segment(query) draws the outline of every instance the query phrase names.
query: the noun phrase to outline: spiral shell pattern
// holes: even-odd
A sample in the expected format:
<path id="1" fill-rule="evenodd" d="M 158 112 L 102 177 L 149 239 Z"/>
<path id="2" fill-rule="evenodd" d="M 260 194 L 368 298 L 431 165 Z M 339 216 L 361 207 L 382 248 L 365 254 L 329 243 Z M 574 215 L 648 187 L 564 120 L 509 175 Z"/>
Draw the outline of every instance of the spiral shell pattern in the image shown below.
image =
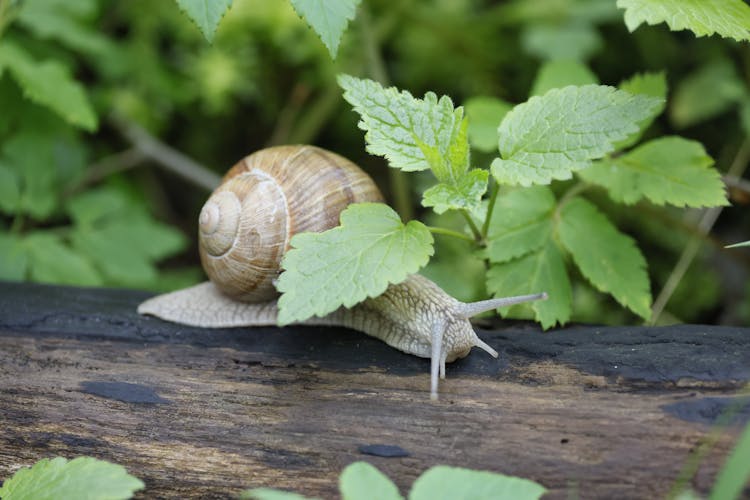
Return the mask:
<path id="1" fill-rule="evenodd" d="M 216 189 L 204 206 L 199 217 L 199 251 L 204 269 L 210 278 L 223 293 L 238 300 L 253 302 L 270 300 L 278 295 L 273 284 L 280 271 L 280 263 L 293 235 L 302 232 L 320 232 L 338 226 L 340 213 L 351 203 L 383 201 L 382 196 L 370 177 L 350 161 L 334 153 L 312 146 L 278 146 L 258 151 L 243 159 L 227 172 L 220 187 Z"/>

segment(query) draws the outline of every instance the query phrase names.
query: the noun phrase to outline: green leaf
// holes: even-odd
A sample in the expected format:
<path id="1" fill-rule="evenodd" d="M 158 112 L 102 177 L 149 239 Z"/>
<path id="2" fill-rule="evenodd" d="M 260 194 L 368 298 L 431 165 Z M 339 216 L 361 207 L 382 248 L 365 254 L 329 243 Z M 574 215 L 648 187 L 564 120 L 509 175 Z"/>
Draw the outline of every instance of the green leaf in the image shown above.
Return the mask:
<path id="1" fill-rule="evenodd" d="M 463 176 L 455 184 L 445 183 L 440 183 L 426 190 L 423 195 L 422 205 L 426 207 L 432 207 L 436 213 L 441 214 L 448 210 L 453 210 L 466 209 L 470 211 L 478 206 L 487 188 L 489 173 L 488 171 L 479 169 L 473 169 Z"/>
<path id="2" fill-rule="evenodd" d="M 19 209 L 20 197 L 20 191 L 19 180 L 13 170 L 6 165 L 0 162 L 0 211 L 9 214 L 13 214 Z"/>
<path id="3" fill-rule="evenodd" d="M 644 22 L 650 25 L 666 22 L 672 31 L 689 30 L 699 37 L 719 33 L 722 37 L 733 38 L 738 41 L 750 40 L 750 7 L 741 0 L 617 0 L 617 6 L 625 10 L 625 23 L 631 32 L 638 28 Z"/>
<path id="4" fill-rule="evenodd" d="M 639 141 L 643 133 L 651 124 L 658 115 L 663 111 L 666 104 L 667 90 L 667 84 L 664 72 L 653 72 L 649 73 L 636 74 L 631 78 L 620 83 L 619 88 L 629 93 L 633 94 L 646 95 L 662 99 L 661 104 L 652 110 L 649 116 L 639 123 L 640 130 L 630 136 L 626 139 L 617 143 L 616 150 L 624 149 L 631 146 Z"/>
<path id="5" fill-rule="evenodd" d="M 563 324 L 570 319 L 572 296 L 571 287 L 562 254 L 551 240 L 547 240 L 539 250 L 514 260 L 499 264 L 493 264 L 487 274 L 487 290 L 496 297 L 504 297 L 534 293 L 547 292 L 549 296 L 548 300 L 499 309 L 502 317 L 516 317 L 524 311 L 531 309 L 536 320 L 541 323 L 545 330 L 558 323 Z"/>
<path id="6" fill-rule="evenodd" d="M 562 88 L 571 85 L 579 86 L 599 83 L 598 77 L 583 63 L 573 60 L 567 60 L 559 59 L 546 62 L 541 67 L 536 77 L 530 94 L 531 96 L 542 95 L 548 91 L 555 88 Z"/>
<path id="7" fill-rule="evenodd" d="M 35 103 L 48 107 L 68 122 L 89 131 L 94 131 L 97 127 L 97 118 L 83 88 L 79 83 L 72 79 L 66 67 L 59 62 L 50 60 L 40 62 L 36 61 L 24 50 L 14 44 L 4 41 L 0 48 L 0 69 L 6 67 L 18 84 L 23 90 L 24 96 Z"/>
<path id="8" fill-rule="evenodd" d="M 97 3 L 89 0 L 77 0 L 73 2 L 66 0 L 24 0 L 20 5 L 15 20 L 40 38 L 58 40 L 69 47 L 95 56 L 104 57 L 111 56 L 114 48 L 111 41 L 92 27 L 83 23 L 96 15 Z"/>
<path id="9" fill-rule="evenodd" d="M 750 479 L 750 423 L 745 428 L 719 473 L 710 494 L 709 500 L 720 500 L 740 498 L 744 487 L 745 487 Z"/>
<path id="10" fill-rule="evenodd" d="M 518 184 L 526 186 L 533 184 L 548 184 L 554 179 L 570 179 L 573 171 L 587 167 L 593 159 L 600 158 L 613 150 L 616 142 L 624 139 L 639 130 L 638 124 L 647 118 L 660 103 L 661 99 L 640 95 L 634 95 L 606 86 L 587 85 L 580 87 L 573 86 L 551 90 L 543 96 L 536 96 L 517 106 L 504 117 L 499 129 L 501 158 L 494 159 L 491 167 L 493 176 L 502 184 Z"/>
<path id="11" fill-rule="evenodd" d="M 5 141 L 3 145 L 3 152 L 5 156 L 4 164 L 15 173 L 16 179 L 20 180 L 20 198 L 19 203 L 16 207 L 18 212 L 31 215 L 34 219 L 43 220 L 51 216 L 57 207 L 58 193 L 58 179 L 57 172 L 54 166 L 54 160 L 51 145 L 48 138 L 27 133 L 20 133 Z"/>
<path id="12" fill-rule="evenodd" d="M 461 499 L 484 500 L 535 500 L 541 497 L 547 490 L 541 485 L 530 480 L 486 471 L 480 471 L 444 466 L 437 466 L 431 468 L 420 476 L 415 482 L 409 495 L 409 500 L 446 500 Z"/>
<path id="13" fill-rule="evenodd" d="M 719 172 L 712 167 L 713 161 L 706 153 L 701 143 L 674 136 L 666 136 L 648 142 L 620 156 L 600 161 L 578 173 L 584 180 L 605 187 L 613 200 L 627 204 L 632 204 L 644 198 L 658 205 L 668 204 L 694 207 L 728 205 L 723 182 Z"/>
<path id="14" fill-rule="evenodd" d="M 676 127 L 685 128 L 717 116 L 729 110 L 745 96 L 746 89 L 744 84 L 737 75 L 735 68 L 731 61 L 724 59 L 720 59 L 704 66 L 694 73 L 682 80 L 677 87 L 671 100 L 670 117 Z"/>
<path id="15" fill-rule="evenodd" d="M 124 467 L 90 457 L 80 457 L 69 461 L 61 456 L 53 459 L 43 459 L 37 462 L 30 468 L 23 468 L 18 471 L 0 487 L 0 497 L 9 500 L 19 499 L 52 500 L 79 498 L 109 500 L 126 499 L 131 498 L 134 492 L 145 488 L 144 483 L 136 477 L 129 475 Z"/>
<path id="16" fill-rule="evenodd" d="M 579 23 L 570 24 L 533 24 L 524 30 L 522 37 L 522 44 L 526 52 L 542 59 L 553 60 L 557 59 L 576 60 L 585 60 L 600 50 L 603 41 L 597 30 L 589 24 Z"/>
<path id="17" fill-rule="evenodd" d="M 244 491 L 240 496 L 241 499 L 266 500 L 316 500 L 311 498 L 307 497 L 291 492 L 268 488 L 258 488 Z"/>
<path id="18" fill-rule="evenodd" d="M 299 15 L 304 18 L 319 36 L 327 48 L 332 58 L 336 58 L 339 43 L 349 21 L 354 19 L 357 7 L 362 0 L 291 0 L 291 4 Z"/>
<path id="19" fill-rule="evenodd" d="M 57 235 L 41 232 L 36 232 L 28 235 L 23 242 L 29 256 L 30 276 L 33 281 L 63 284 L 90 286 L 101 286 L 103 282 L 101 277 L 89 260 L 75 252 L 61 242 Z"/>
<path id="20" fill-rule="evenodd" d="M 218 25 L 223 17 L 232 5 L 232 0 L 176 0 L 178 6 L 197 26 L 209 43 L 212 42 Z"/>
<path id="21" fill-rule="evenodd" d="M 472 147 L 483 152 L 494 152 L 497 148 L 497 130 L 505 114 L 512 109 L 512 105 L 504 101 L 494 97 L 484 96 L 477 96 L 469 99 L 464 104 L 466 115 L 469 121 L 468 126 L 469 141 Z"/>
<path id="22" fill-rule="evenodd" d="M 111 188 L 103 187 L 86 191 L 71 198 L 66 205 L 66 211 L 77 225 L 88 226 L 92 225 L 99 221 L 124 213 L 128 208 L 128 200 L 120 191 Z"/>
<path id="23" fill-rule="evenodd" d="M 394 500 L 404 500 L 394 483 L 386 476 L 375 467 L 366 462 L 356 462 L 347 466 L 343 471 L 339 480 L 339 486 L 342 500 L 367 500 L 371 499 Z"/>
<path id="24" fill-rule="evenodd" d="M 574 198 L 563 205 L 558 232 L 561 243 L 571 254 L 574 261 L 585 277 L 599 290 L 610 294 L 621 304 L 645 319 L 650 317 L 651 296 L 645 259 L 633 240 L 628 236 L 622 233 L 591 203 L 581 198 Z"/>
<path id="25" fill-rule="evenodd" d="M 549 239 L 553 228 L 553 218 L 556 201 L 552 191 L 544 186 L 536 186 L 528 188 L 519 188 L 499 195 L 495 204 L 487 237 L 487 256 L 492 263 L 501 263 L 541 249 Z"/>
<path id="26" fill-rule="evenodd" d="M 4 233 L 0 232 L 0 280 L 21 281 L 25 279 L 28 267 L 28 257 L 23 243 L 19 237 L 12 234 Z"/>
<path id="27" fill-rule="evenodd" d="M 358 127 L 366 132 L 367 151 L 372 154 L 385 157 L 391 167 L 407 171 L 418 171 L 431 168 L 439 180 L 443 181 L 450 177 L 457 178 L 468 169 L 468 163 L 460 165 L 445 165 L 451 151 L 462 146 L 453 143 L 466 137 L 460 131 L 463 125 L 463 108 L 454 109 L 453 102 L 445 95 L 439 99 L 434 93 L 428 92 L 423 99 L 416 99 L 407 91 L 400 92 L 394 87 L 385 89 L 375 81 L 339 74 L 338 83 L 345 90 L 344 97 L 361 117 Z"/>
<path id="28" fill-rule="evenodd" d="M 351 204 L 341 215 L 341 226 L 321 233 L 305 233 L 294 236 L 291 241 L 292 248 L 286 254 L 282 262 L 283 272 L 279 278 L 277 289 L 283 293 L 279 300 L 279 324 L 283 325 L 306 319 L 314 315 L 322 316 L 331 312 L 341 306 L 350 307 L 369 297 L 374 297 L 383 293 L 389 284 L 400 282 L 426 264 L 433 252 L 433 239 L 428 229 L 419 221 L 411 221 L 404 226 L 396 213 L 388 205 L 376 203 Z"/>

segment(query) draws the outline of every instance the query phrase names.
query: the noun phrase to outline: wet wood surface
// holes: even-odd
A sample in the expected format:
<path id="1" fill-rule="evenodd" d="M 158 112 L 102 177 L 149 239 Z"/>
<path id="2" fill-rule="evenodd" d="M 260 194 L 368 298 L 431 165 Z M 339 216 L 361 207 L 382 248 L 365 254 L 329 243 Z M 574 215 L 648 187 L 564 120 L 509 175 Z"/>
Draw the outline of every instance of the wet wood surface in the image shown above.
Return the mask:
<path id="1" fill-rule="evenodd" d="M 366 459 L 390 476 L 405 495 L 416 476 L 438 463 L 494 471 L 535 479 L 550 490 L 547 498 L 664 498 L 692 454 L 723 415 L 734 415 L 689 485 L 706 493 L 750 410 L 740 394 L 750 378 L 750 329 L 688 325 L 663 328 L 578 326 L 543 333 L 534 326 L 518 324 L 479 333 L 502 356 L 496 360 L 479 351 L 449 366 L 439 401 L 429 401 L 428 361 L 402 354 L 373 339 L 345 329 L 309 327 L 204 330 L 137 316 L 134 308 L 149 294 L 124 290 L 96 290 L 0 282 L 0 480 L 44 457 L 89 455 L 119 463 L 147 483 L 139 498 L 231 498 L 246 488 L 271 486 L 323 498 L 337 498 L 337 476 L 348 463 Z"/>

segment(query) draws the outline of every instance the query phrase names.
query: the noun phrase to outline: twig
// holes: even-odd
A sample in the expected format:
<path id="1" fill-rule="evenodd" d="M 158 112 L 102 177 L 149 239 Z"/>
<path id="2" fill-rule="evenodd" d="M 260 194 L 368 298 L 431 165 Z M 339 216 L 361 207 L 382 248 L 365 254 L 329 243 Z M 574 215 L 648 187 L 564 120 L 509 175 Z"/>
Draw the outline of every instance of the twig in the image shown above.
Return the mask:
<path id="1" fill-rule="evenodd" d="M 449 236 L 471 242 L 475 242 L 474 238 L 465 234 L 452 230 L 440 227 L 431 226 L 427 226 L 427 228 L 431 233 L 435 234 L 439 234 Z"/>
<path id="2" fill-rule="evenodd" d="M 746 193 L 750 194 L 750 182 L 740 177 L 726 174 L 728 175 L 722 176 L 722 179 L 727 186 L 738 189 Z"/>
<path id="3" fill-rule="evenodd" d="M 147 158 L 142 152 L 134 147 L 125 150 L 105 157 L 92 164 L 88 167 L 86 175 L 74 186 L 65 192 L 63 196 L 69 196 L 79 192 L 87 187 L 100 181 L 109 176 L 135 167 L 141 164 Z"/>
<path id="4" fill-rule="evenodd" d="M 701 246 L 701 237 L 705 237 L 711 230 L 722 211 L 724 207 L 713 207 L 706 209 L 698 225 L 698 230 L 700 237 L 694 236 L 689 240 L 676 264 L 653 305 L 652 310 L 651 324 L 655 324 L 696 256 Z M 750 159 L 750 139 L 745 139 L 738 150 L 727 174 L 731 177 L 741 177 Z"/>
<path id="5" fill-rule="evenodd" d="M 133 122 L 118 116 L 112 116 L 110 121 L 123 136 L 133 144 L 134 149 L 146 157 L 157 163 L 167 170 L 174 173 L 195 185 L 210 191 L 220 184 L 221 177 L 206 167 L 198 163 L 189 157 L 160 141 L 140 126 Z"/>

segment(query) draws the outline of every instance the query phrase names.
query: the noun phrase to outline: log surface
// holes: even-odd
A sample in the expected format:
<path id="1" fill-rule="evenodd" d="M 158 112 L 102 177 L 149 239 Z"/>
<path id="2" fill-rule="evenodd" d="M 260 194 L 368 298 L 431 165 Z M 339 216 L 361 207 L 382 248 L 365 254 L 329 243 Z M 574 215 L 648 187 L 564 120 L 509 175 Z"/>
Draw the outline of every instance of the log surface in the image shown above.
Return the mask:
<path id="1" fill-rule="evenodd" d="M 348 463 L 366 459 L 391 477 L 405 495 L 416 476 L 437 463 L 493 471 L 535 479 L 551 491 L 546 498 L 655 498 L 666 496 L 692 451 L 708 437 L 714 423 L 730 409 L 733 417 L 690 485 L 699 492 L 707 493 L 743 422 L 750 420 L 750 406 L 739 395 L 750 378 L 750 329 L 688 325 L 669 327 L 572 327 L 544 333 L 534 326 L 520 324 L 478 333 L 502 355 L 496 360 L 479 351 L 448 366 L 437 403 L 429 400 L 429 361 L 403 354 L 376 340 L 346 329 L 313 327 L 199 330 L 136 315 L 135 306 L 150 295 L 143 292 L 0 283 L 0 480 L 44 457 L 90 455 L 121 464 L 148 485 L 139 498 L 230 498 L 246 488 L 265 486 L 289 489 L 311 496 L 337 498 L 337 476 Z"/>

